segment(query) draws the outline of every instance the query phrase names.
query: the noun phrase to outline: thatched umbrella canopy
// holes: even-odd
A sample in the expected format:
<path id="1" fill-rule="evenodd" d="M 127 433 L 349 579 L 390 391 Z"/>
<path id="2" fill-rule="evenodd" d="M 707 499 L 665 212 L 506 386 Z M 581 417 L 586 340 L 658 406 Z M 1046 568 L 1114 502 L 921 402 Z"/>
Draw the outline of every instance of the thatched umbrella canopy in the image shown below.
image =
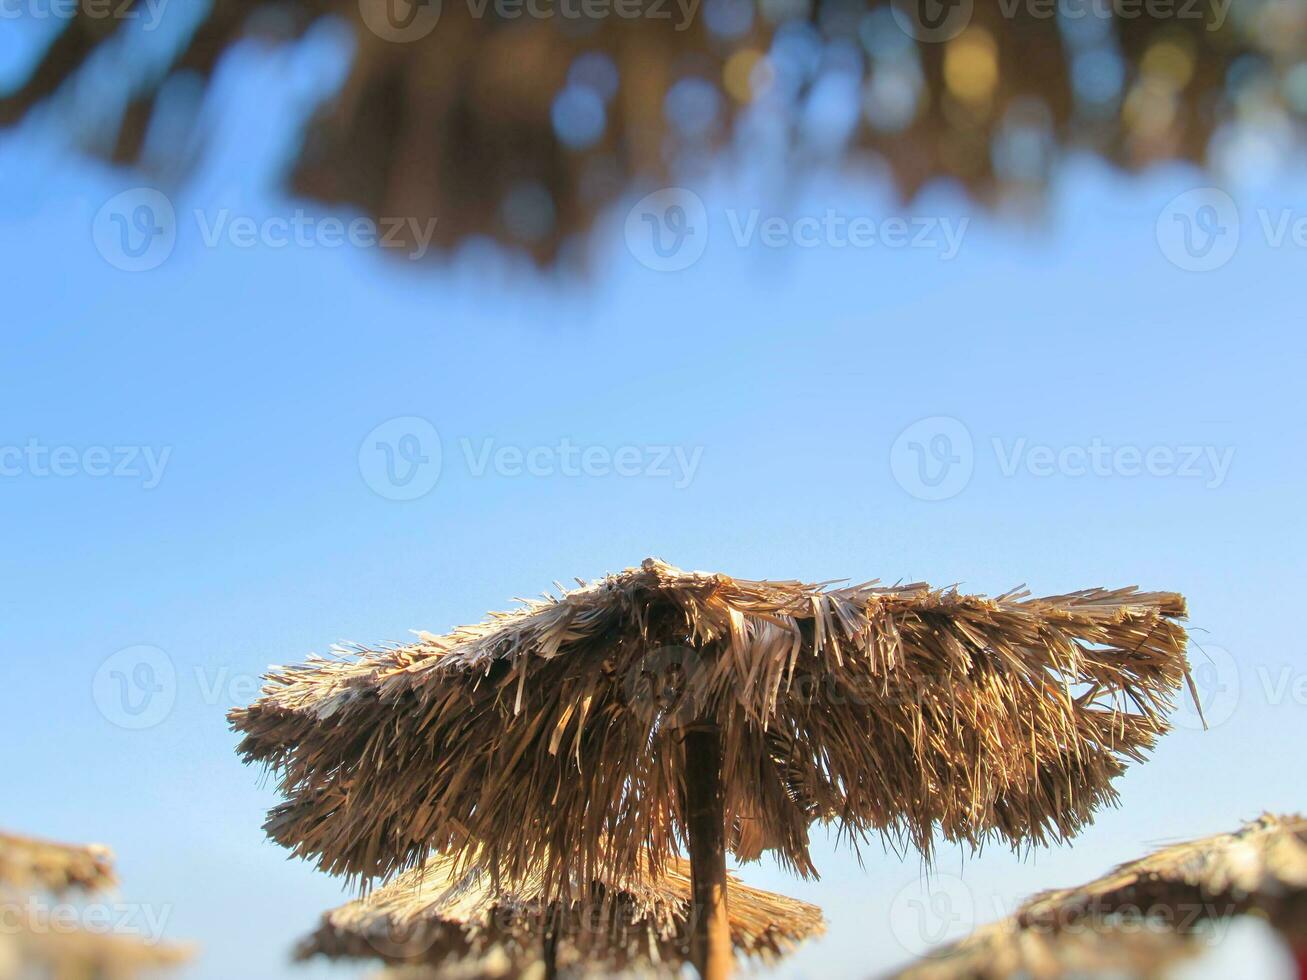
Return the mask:
<path id="1" fill-rule="evenodd" d="M 829 141 L 854 164 L 881 157 L 906 195 L 936 176 L 954 178 L 983 200 L 1046 180 L 1054 148 L 1087 148 L 1129 168 L 1168 158 L 1205 159 L 1212 134 L 1225 122 L 1300 120 L 1307 103 L 1297 66 L 1307 33 L 1307 11 L 1296 3 L 1074 3 L 1059 17 L 1052 4 L 974 0 L 937 4 L 916 0 L 674 0 L 494 0 L 211 0 L 207 17 L 154 67 L 164 30 L 153 31 L 148 71 L 134 63 L 139 23 L 153 19 L 145 0 L 113 0 L 114 17 L 81 3 L 25 80 L 0 99 L 0 125 L 50 100 L 65 127 L 95 152 L 168 170 L 193 161 L 208 132 L 177 130 L 203 117 L 198 103 L 223 54 L 246 38 L 291 39 L 331 17 L 346 25 L 355 48 L 343 91 L 309 120 L 291 187 L 315 199 L 356 205 L 376 217 L 436 218 L 436 243 L 449 246 L 473 235 L 491 235 L 547 261 L 631 183 L 685 182 L 677 162 L 730 143 L 737 121 L 754 107 L 781 124 L 799 154 L 820 155 Z M 813 138 L 804 110 L 834 89 L 848 92 L 850 118 Z M 78 72 L 121 64 L 122 88 L 98 103 Z M 186 4 L 161 16 L 190 17 Z"/>
<path id="2" fill-rule="evenodd" d="M 1020 926 L 1015 919 L 1006 919 L 978 929 L 963 940 L 936 951 L 912 966 L 892 975 L 891 980 L 1009 980 L 1015 976 L 1029 980 L 1058 980 L 1069 977 L 1113 977 L 1119 980 L 1156 978 L 1162 971 L 1196 955 L 1199 947 L 1187 937 L 1158 929 L 1121 929 L 1097 924 L 1068 932 L 1054 933 Z"/>
<path id="3" fill-rule="evenodd" d="M 756 582 L 678 569 L 650 558 L 640 566 L 441 637 L 424 635 L 413 645 L 273 671 L 259 701 L 230 715 L 244 756 L 275 768 L 287 801 L 269 815 L 269 835 L 334 872 L 378 876 L 474 845 L 510 880 L 541 872 L 546 892 L 566 899 L 573 880 L 632 880 L 648 869 L 656 878 L 682 840 L 688 844 L 698 907 L 696 965 L 714 979 L 730 970 L 725 850 L 747 861 L 769 848 L 799 873 L 811 874 L 807 829 L 814 821 L 833 822 L 852 840 L 879 832 L 930 854 L 934 836 L 974 844 L 993 838 L 1017 845 L 1069 837 L 1115 796 L 1112 781 L 1168 728 L 1164 716 L 1187 675 L 1184 599 L 1174 593 L 1092 590 L 1036 600 L 1019 591 L 992 599 L 922 586 L 829 588 L 795 582 Z"/>
<path id="4" fill-rule="evenodd" d="M 150 942 L 134 935 L 115 934 L 70 924 L 54 916 L 34 918 L 31 911 L 11 902 L 0 935 L 0 980 L 26 980 L 35 976 L 66 980 L 130 980 L 181 965 L 193 956 L 188 947 Z M 0 895 L 9 896 L 42 893 L 61 896 L 69 892 L 99 893 L 117 886 L 111 851 L 101 845 L 69 845 L 0 832 Z"/>
<path id="5" fill-rule="evenodd" d="M 1201 951 L 1197 933 L 1204 923 L 1249 913 L 1263 917 L 1284 934 L 1304 964 L 1307 951 L 1307 818 L 1266 814 L 1237 831 L 1165 847 L 1146 857 L 1120 865 L 1105 876 L 1078 887 L 1043 892 L 1024 902 L 1014 916 L 983 928 L 895 976 L 897 980 L 997 980 L 1015 975 L 1046 978 L 1107 974 L 1143 978 Z"/>
<path id="6" fill-rule="evenodd" d="M 112 854 L 107 848 L 96 845 L 67 845 L 0 832 L 0 888 L 26 892 L 41 891 L 60 893 L 75 889 L 90 892 L 104 890 L 116 885 Z"/>
<path id="7" fill-rule="evenodd" d="M 545 974 L 543 964 L 537 963 L 527 967 L 520 972 L 505 973 L 503 965 L 499 963 L 485 965 L 475 964 L 455 967 L 449 966 L 435 967 L 423 965 L 390 966 L 368 975 L 368 980 L 505 980 L 505 976 L 512 976 L 513 980 L 544 980 Z M 667 980 L 667 973 L 645 968 L 624 970 L 621 975 L 626 980 Z M 611 980 L 613 974 L 579 969 L 572 972 L 573 980 Z"/>
<path id="8" fill-rule="evenodd" d="M 1125 915 L 1165 921 L 1178 929 L 1188 929 L 1202 921 L 1246 913 L 1261 915 L 1282 932 L 1297 951 L 1307 954 L 1307 819 L 1299 815 L 1265 815 L 1238 830 L 1161 848 L 1147 857 L 1121 865 L 1105 876 L 1078 887 L 1040 893 L 1023 906 L 1019 917 L 1024 925 L 1056 929 L 1091 919 Z"/>
<path id="9" fill-rule="evenodd" d="M 367 975 L 367 980 L 503 980 L 504 974 L 498 964 L 488 967 L 484 967 L 474 964 L 469 966 L 456 968 L 444 967 L 439 968 L 423 965 L 390 966 Z M 517 980 L 543 980 L 543 970 L 530 969 L 517 976 Z"/>
<path id="10" fill-rule="evenodd" d="M 577 888 L 572 902 L 564 906 L 550 900 L 539 876 L 506 892 L 498 889 L 491 873 L 442 855 L 410 871 L 366 897 L 326 913 L 318 930 L 301 943 L 296 958 L 327 957 L 379 958 L 391 963 L 432 965 L 498 963 L 502 974 L 518 976 L 529 964 L 545 959 L 548 975 L 558 970 L 611 972 L 650 969 L 672 974 L 686 961 L 693 909 L 689 863 L 674 859 L 659 878 L 639 880 L 619 889 L 595 883 L 588 890 Z M 820 908 L 785 897 L 746 886 L 731 878 L 730 926 L 732 946 L 741 955 L 771 962 L 787 954 L 801 942 L 825 932 Z"/>
<path id="11" fill-rule="evenodd" d="M 16 929 L 11 925 L 0 936 L 0 980 L 26 980 L 33 977 L 47 977 L 56 980 L 129 980 L 169 972 L 191 960 L 192 950 L 182 946 L 146 942 L 139 937 L 81 930 L 51 930 L 48 925 L 37 929 L 21 922 Z"/>

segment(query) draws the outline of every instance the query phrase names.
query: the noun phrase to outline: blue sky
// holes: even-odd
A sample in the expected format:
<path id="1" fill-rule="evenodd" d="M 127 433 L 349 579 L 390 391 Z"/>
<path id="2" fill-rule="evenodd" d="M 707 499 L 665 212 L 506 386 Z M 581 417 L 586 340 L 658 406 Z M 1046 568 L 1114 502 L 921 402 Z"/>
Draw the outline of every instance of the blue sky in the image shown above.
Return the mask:
<path id="1" fill-rule="evenodd" d="M 1188 595 L 1212 728 L 1199 732 L 1189 712 L 1147 764 L 1121 780 L 1122 799 L 1072 846 L 1023 854 L 943 852 L 930 887 L 951 894 L 957 922 L 988 920 L 1032 889 L 1074 882 L 1153 844 L 1233 827 L 1262 811 L 1302 808 L 1307 665 L 1294 611 L 1305 556 L 1301 273 L 1305 250 L 1264 230 L 1303 217 L 1303 179 L 1271 173 L 1255 184 L 1222 184 L 1238 208 L 1239 247 L 1205 272 L 1177 268 L 1167 206 L 1176 196 L 1214 182 L 1193 170 L 1166 167 L 1129 179 L 1073 159 L 1060 171 L 1048 211 L 1039 220 L 995 220 L 944 186 L 896 204 L 876 183 L 819 172 L 786 195 L 727 166 L 693 185 L 707 248 L 675 273 L 647 269 L 625 232 L 637 193 L 601 223 L 592 273 L 563 281 L 477 246 L 446 262 L 410 263 L 365 247 L 208 245 L 216 217 L 286 218 L 302 205 L 261 184 L 276 130 L 276 106 L 246 123 L 270 148 L 236 160 L 218 157 L 191 184 L 167 190 L 177 217 L 175 246 L 156 269 L 124 272 L 106 259 L 95 238 L 104 203 L 143 182 L 133 175 L 81 161 L 28 132 L 0 143 L 5 385 L 0 390 L 5 682 L 0 687 L 10 753 L 4 824 L 45 836 L 106 841 L 118 851 L 125 901 L 167 911 L 167 935 L 197 940 L 205 952 L 188 976 L 206 980 L 327 975 L 323 968 L 290 967 L 286 950 L 342 888 L 263 840 L 259 824 L 275 796 L 241 765 L 223 716 L 268 664 L 294 661 L 339 641 L 401 641 L 412 628 L 440 631 L 548 587 L 657 557 L 749 577 L 925 579 L 989 593 L 1027 582 L 1038 593 L 1135 583 Z M 821 903 L 832 927 L 776 977 L 863 977 L 908 958 L 921 942 L 914 905 L 923 871 L 915 858 L 865 850 L 863 867 L 828 843 L 817 848 L 822 882 L 792 881 L 769 863 L 743 869 L 749 881 Z M 751 215 L 966 221 L 960 248 L 737 243 L 734 230 Z M 429 492 L 413 500 L 387 481 L 377 441 L 423 456 Z M 143 720 L 115 706 L 116 671 L 164 689 Z M 54 475 L 39 453 L 62 451 L 71 475 Z M 574 474 L 560 444 L 592 451 Z"/>

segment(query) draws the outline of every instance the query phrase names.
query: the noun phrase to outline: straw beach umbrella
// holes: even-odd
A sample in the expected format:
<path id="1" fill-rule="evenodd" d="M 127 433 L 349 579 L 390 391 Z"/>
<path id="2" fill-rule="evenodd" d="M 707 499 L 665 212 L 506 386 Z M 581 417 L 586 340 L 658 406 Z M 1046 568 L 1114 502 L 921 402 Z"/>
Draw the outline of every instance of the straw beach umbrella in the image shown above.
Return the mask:
<path id="1" fill-rule="evenodd" d="M 613 889 L 596 883 L 566 906 L 548 900 L 541 879 L 517 884 L 510 893 L 497 890 L 490 874 L 478 868 L 466 869 L 454 857 L 442 856 L 404 874 L 376 892 L 325 914 L 320 928 L 301 944 L 296 957 L 376 958 L 395 963 L 469 968 L 482 974 L 519 975 L 530 964 L 543 961 L 545 977 L 562 970 L 639 971 L 675 972 L 685 961 L 692 911 L 690 869 L 684 861 L 673 860 L 661 877 Z M 769 963 L 787 954 L 801 942 L 825 932 L 822 914 L 815 906 L 732 882 L 730 925 L 732 945 L 739 954 Z"/>
<path id="2" fill-rule="evenodd" d="M 457 968 L 443 967 L 439 968 L 419 965 L 391 966 L 366 975 L 366 980 L 503 980 L 504 974 L 499 965 L 492 965 L 488 969 L 475 964 Z M 529 970 L 518 976 L 517 980 L 541 980 L 542 972 Z"/>
<path id="3" fill-rule="evenodd" d="M 1198 945 L 1186 937 L 1156 929 L 1122 929 L 1096 925 L 1057 934 L 1021 926 L 1015 919 L 1010 918 L 979 928 L 966 938 L 937 951 L 913 965 L 892 975 L 891 980 L 1007 980 L 1015 976 L 1031 980 L 1057 980 L 1068 977 L 1150 978 L 1198 953 Z"/>
<path id="4" fill-rule="evenodd" d="M 0 832 L 0 887 L 26 892 L 43 891 L 58 894 L 75 889 L 90 892 L 105 890 L 116 884 L 112 855 L 108 849 L 97 845 L 74 846 L 62 844 Z"/>
<path id="5" fill-rule="evenodd" d="M 1077 887 L 1043 892 L 1024 902 L 1013 916 L 981 929 L 898 974 L 896 980 L 989 980 L 1015 975 L 1050 978 L 1108 973 L 1132 977 L 1152 977 L 1161 969 L 1200 953 L 1203 925 L 1246 913 L 1262 917 L 1283 934 L 1303 964 L 1307 943 L 1307 821 L 1303 817 L 1266 815 L 1236 831 L 1165 847 L 1144 858 L 1123 864 L 1103 877 Z"/>
<path id="6" fill-rule="evenodd" d="M 14 972 L 9 973 L 0 959 L 0 980 L 30 980 L 35 977 L 53 980 L 130 980 L 173 970 L 191 959 L 192 953 L 188 948 L 170 944 L 149 943 L 133 936 L 78 930 L 51 931 L 21 922 L 4 937 L 10 945 Z"/>
<path id="7" fill-rule="evenodd" d="M 1028 901 L 1018 916 L 1023 925 L 1047 930 L 1122 915 L 1165 923 L 1177 931 L 1188 932 L 1204 921 L 1224 919 L 1237 914 L 1254 914 L 1264 918 L 1281 933 L 1296 955 L 1301 975 L 1307 977 L 1307 819 L 1299 815 L 1264 815 L 1232 833 L 1224 833 L 1165 847 L 1142 859 L 1122 864 L 1105 876 L 1075 888 L 1045 892 Z"/>
<path id="8" fill-rule="evenodd" d="M 75 923 L 74 907 L 42 910 L 36 897 L 39 893 L 62 898 L 72 892 L 94 895 L 114 888 L 117 883 L 111 851 L 99 845 L 69 845 L 0 832 L 0 892 L 9 908 L 0 935 L 0 980 L 127 980 L 179 966 L 191 958 L 192 952 L 188 947 L 146 941 L 135 935 L 115 934 Z"/>
<path id="9" fill-rule="evenodd" d="M 725 854 L 750 861 L 767 849 L 800 874 L 813 874 L 807 831 L 813 822 L 833 823 L 853 842 L 878 832 L 930 856 L 934 837 L 976 845 L 990 838 L 1018 845 L 1068 838 L 1115 796 L 1111 781 L 1167 728 L 1164 715 L 1187 676 L 1182 596 L 1170 593 L 1092 590 L 1038 600 L 1016 592 L 992 599 L 918 586 L 829 588 L 795 582 L 758 582 L 678 569 L 651 558 L 639 566 L 442 637 L 422 635 L 416 644 L 273 671 L 259 701 L 230 715 L 245 757 L 274 767 L 287 800 L 268 818 L 269 835 L 334 872 L 372 877 L 414 866 L 433 852 L 454 853 L 473 845 L 508 880 L 541 873 L 546 893 L 566 900 L 570 881 L 656 879 L 683 841 L 690 856 L 696 917 L 694 962 L 709 980 L 726 976 L 731 966 Z"/>

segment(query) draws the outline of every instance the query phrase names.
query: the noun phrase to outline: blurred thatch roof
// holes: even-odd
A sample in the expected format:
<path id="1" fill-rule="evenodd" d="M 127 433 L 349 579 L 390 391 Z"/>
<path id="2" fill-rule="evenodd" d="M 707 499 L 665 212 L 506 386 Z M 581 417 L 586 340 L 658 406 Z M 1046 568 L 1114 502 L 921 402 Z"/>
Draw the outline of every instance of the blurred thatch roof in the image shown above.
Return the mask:
<path id="1" fill-rule="evenodd" d="M 852 840 L 880 831 L 929 855 L 934 836 L 976 844 L 990 837 L 1018 844 L 1069 837 L 1115 796 L 1111 781 L 1168 729 L 1164 716 L 1187 676 L 1184 598 L 1173 593 L 1093 590 L 1035 600 L 1020 591 L 991 599 L 917 585 L 831 589 L 797 582 L 757 582 L 677 569 L 651 558 L 640 566 L 440 637 L 423 634 L 413 645 L 273 670 L 260 700 L 230 714 L 245 758 L 274 767 L 287 802 L 269 814 L 269 835 L 332 872 L 379 876 L 475 845 L 511 880 L 550 867 L 546 890 L 566 896 L 568 878 L 627 881 L 676 852 L 685 832 L 682 728 L 699 717 L 711 720 L 723 731 L 726 821 L 733 853 L 747 861 L 769 848 L 799 873 L 812 874 L 807 831 L 813 821 L 835 822 Z"/>
<path id="2" fill-rule="evenodd" d="M 1307 10 L 1296 0 L 1242 0 L 1236 3 L 1041 3 L 1004 0 L 886 0 L 581 0 L 375 0 L 213 0 L 207 15 L 160 70 L 131 70 L 126 108 L 107 98 L 85 125 L 71 108 L 66 119 L 84 143 L 118 160 L 177 164 L 205 134 L 173 131 L 151 146 L 158 103 L 170 99 L 170 120 L 199 117 L 197 97 L 224 53 L 244 37 L 294 38 L 329 14 L 347 24 L 356 48 L 344 89 L 309 122 L 291 182 L 300 193 L 328 202 L 349 202 L 378 217 L 437 218 L 436 244 L 451 245 L 471 235 L 492 235 L 548 260 L 629 185 L 684 182 L 684 164 L 726 144 L 750 108 L 804 159 L 830 153 L 853 160 L 882 157 L 905 195 L 940 175 L 957 179 L 981 199 L 1044 183 L 1054 148 L 1084 147 L 1130 168 L 1163 158 L 1204 159 L 1213 133 L 1226 122 L 1282 124 L 1307 112 L 1307 91 L 1298 65 L 1307 35 Z M 93 13 L 82 6 L 18 89 L 0 98 L 0 124 L 12 122 L 60 90 L 84 109 L 93 93 L 84 86 L 74 99 L 70 79 L 92 61 L 134 66 L 139 23 Z M 115 0 L 112 8 L 142 13 L 145 0 Z M 163 18 L 191 16 L 180 5 L 165 5 Z"/>
<path id="3" fill-rule="evenodd" d="M 78 907 L 62 897 L 68 892 L 98 893 L 117 886 L 110 850 L 98 845 L 67 845 L 0 832 L 0 896 L 4 897 L 6 907 L 0 935 L 0 980 L 32 980 L 37 977 L 58 980 L 129 980 L 182 964 L 191 958 L 192 951 L 185 947 L 148 941 L 135 935 L 112 933 L 77 924 Z M 60 905 L 44 909 L 15 901 L 15 896 L 34 897 L 43 892 L 61 899 Z"/>
<path id="4" fill-rule="evenodd" d="M 507 967 L 496 958 L 494 962 L 487 964 L 472 963 L 459 966 L 445 966 L 413 965 L 389 966 L 368 974 L 366 980 L 505 980 L 506 971 L 514 968 Z M 514 980 L 544 980 L 543 964 L 534 964 L 521 971 L 512 973 Z"/>
<path id="5" fill-rule="evenodd" d="M 935 951 L 912 966 L 892 975 L 892 980 L 1010 980 L 1017 977 L 1027 980 L 1062 980 L 1066 978 L 1112 977 L 1118 980 L 1146 980 L 1160 976 L 1161 971 L 1197 954 L 1199 947 L 1189 938 L 1158 928 L 1117 929 L 1098 925 L 1057 933 L 1023 927 L 1011 918 L 976 929 L 964 940 Z"/>
<path id="6" fill-rule="evenodd" d="M 192 950 L 180 946 L 147 942 L 140 937 L 74 929 L 52 929 L 47 922 L 38 928 L 27 922 L 15 924 L 11 922 L 0 936 L 0 980 L 30 980 L 38 977 L 56 980 L 134 980 L 174 969 L 191 960 Z"/>
<path id="7" fill-rule="evenodd" d="M 520 968 L 492 956 L 488 961 L 477 961 L 459 965 L 447 964 L 437 967 L 426 965 L 393 965 L 369 974 L 366 980 L 511 980 L 547 980 L 543 960 Z M 624 969 L 617 975 L 602 968 L 590 969 L 578 966 L 567 969 L 568 980 L 614 980 L 615 976 L 627 980 L 667 980 L 667 972 L 649 967 Z"/>
<path id="8" fill-rule="evenodd" d="M 99 891 L 112 887 L 115 883 L 112 855 L 108 849 L 97 845 L 73 846 L 0 832 L 0 888 L 26 892 L 45 891 L 59 894 L 72 889 Z"/>
<path id="9" fill-rule="evenodd" d="M 1249 913 L 1265 917 L 1299 947 L 1307 942 L 1307 821 L 1303 817 L 1266 815 L 1236 831 L 1165 847 L 1144 858 L 1121 865 L 1103 877 L 1078 887 L 1043 892 L 1024 902 L 1014 916 L 977 930 L 970 937 L 937 951 L 896 976 L 894 980 L 999 980 L 1016 975 L 1040 980 L 1108 974 L 1125 978 L 1152 978 L 1163 968 L 1201 952 L 1203 924 Z"/>
<path id="10" fill-rule="evenodd" d="M 1147 857 L 1121 865 L 1103 877 L 1078 887 L 1040 893 L 1023 906 L 1019 917 L 1024 925 L 1061 927 L 1091 918 L 1119 915 L 1162 917 L 1188 924 L 1253 911 L 1301 942 L 1307 942 L 1307 818 L 1266 814 L 1235 832 L 1215 835 L 1162 848 Z"/>
<path id="11" fill-rule="evenodd" d="M 321 927 L 300 945 L 298 959 L 316 956 L 375 958 L 397 963 L 500 962 L 515 976 L 540 957 L 542 937 L 548 930 L 559 937 L 557 956 L 560 969 L 585 968 L 605 972 L 651 967 L 674 973 L 687 959 L 692 905 L 689 864 L 673 859 L 663 877 L 615 889 L 594 884 L 588 890 L 577 888 L 575 901 L 564 908 L 547 900 L 540 877 L 515 884 L 510 891 L 498 891 L 491 875 L 477 868 L 465 869 L 452 857 L 442 856 L 404 874 L 371 895 L 325 914 Z M 733 945 L 738 953 L 770 962 L 785 955 L 801 942 L 825 931 L 821 911 L 813 905 L 745 886 L 732 878 L 729 910 Z"/>

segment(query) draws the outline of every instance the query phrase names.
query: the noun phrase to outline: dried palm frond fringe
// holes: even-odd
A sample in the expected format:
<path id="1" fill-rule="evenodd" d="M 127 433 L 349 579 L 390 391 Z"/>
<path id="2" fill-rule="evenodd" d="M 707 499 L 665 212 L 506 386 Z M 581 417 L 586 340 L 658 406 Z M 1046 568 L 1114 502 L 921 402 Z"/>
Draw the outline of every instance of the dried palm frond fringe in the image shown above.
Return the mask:
<path id="1" fill-rule="evenodd" d="M 457 853 L 471 847 L 510 881 L 543 872 L 545 895 L 568 899 L 572 881 L 634 880 L 647 870 L 657 877 L 686 838 L 684 733 L 705 720 L 722 732 L 727 845 L 743 861 L 770 849 L 795 871 L 812 875 L 807 829 L 815 821 L 832 823 L 855 842 L 877 832 L 929 855 L 935 837 L 977 845 L 990 837 L 1018 844 L 1069 838 L 1115 795 L 1111 781 L 1167 731 L 1166 714 L 1188 676 L 1180 595 L 1096 589 L 1041 599 L 1017 591 L 991 599 L 918 584 L 888 588 L 737 580 L 724 575 L 682 571 L 652 558 L 640 566 L 443 636 L 422 635 L 415 644 L 273 670 L 260 700 L 230 714 L 244 758 L 273 767 L 287 801 L 271 812 L 266 828 L 273 838 L 332 872 L 372 878 L 418 865 L 433 853 Z"/>
<path id="2" fill-rule="evenodd" d="M 107 848 L 95 845 L 76 846 L 62 844 L 0 832 L 0 887 L 26 892 L 44 891 L 58 894 L 75 889 L 91 892 L 105 890 L 116 885 L 112 854 Z"/>
<path id="3" fill-rule="evenodd" d="M 314 956 L 375 958 L 397 963 L 423 962 L 434 965 L 484 960 L 495 955 L 518 971 L 540 958 L 544 933 L 557 935 L 557 964 L 562 969 L 625 970 L 654 967 L 673 972 L 687 960 L 692 910 L 690 871 L 685 861 L 672 860 L 661 878 L 612 889 L 595 882 L 584 896 L 563 908 L 546 897 L 541 878 L 518 883 L 510 893 L 498 890 L 491 874 L 478 868 L 464 869 L 454 857 L 442 856 L 410 871 L 370 895 L 325 914 L 320 928 L 300 945 L 296 956 L 303 960 Z M 747 887 L 732 878 L 730 912 L 731 939 L 736 952 L 768 962 L 781 958 L 803 941 L 824 933 L 824 922 L 819 908 L 787 897 Z"/>
<path id="4" fill-rule="evenodd" d="M 749 103 L 768 98 L 767 112 L 792 114 L 825 75 L 768 50 L 775 33 L 786 29 L 802 50 L 826 48 L 839 76 L 859 80 L 864 104 L 908 112 L 887 126 L 859 114 L 844 152 L 853 164 L 881 156 L 906 196 L 937 176 L 952 178 L 983 200 L 1047 179 L 1048 159 L 1027 160 L 1016 174 L 1004 172 L 995 144 L 1007 135 L 1039 134 L 1054 146 L 1095 151 L 1123 166 L 1138 167 L 1160 159 L 1205 159 L 1213 132 L 1245 118 L 1301 119 L 1289 73 L 1299 61 L 1307 29 L 1301 4 L 1266 4 L 1196 5 L 1184 15 L 1168 4 L 1161 15 L 1112 16 L 1110 9 L 1067 21 L 1031 4 L 959 3 L 967 30 L 914 43 L 891 15 L 890 0 L 749 5 L 738 30 L 715 34 L 707 16 L 668 16 L 678 4 L 640 0 L 632 16 L 500 18 L 494 5 L 445 2 L 432 31 L 405 44 L 372 29 L 394 0 L 212 0 L 198 30 L 181 34 L 180 47 L 157 71 L 123 73 L 130 87 L 87 124 L 76 73 L 92 62 L 130 61 L 130 53 L 117 49 L 143 0 L 119 0 L 112 18 L 79 5 L 26 79 L 0 99 L 0 124 L 13 122 L 57 94 L 66 94 L 67 111 L 56 116 L 86 148 L 119 161 L 142 161 L 168 173 L 191 163 L 210 134 L 198 130 L 152 146 L 147 137 L 158 118 L 205 120 L 198 101 L 224 54 L 246 39 L 293 39 L 330 17 L 348 25 L 356 51 L 343 90 L 310 121 L 295 169 L 292 189 L 319 201 L 349 203 L 381 219 L 401 217 L 434 224 L 435 245 L 452 246 L 473 236 L 492 236 L 550 262 L 631 184 L 685 183 L 668 162 L 728 144 Z M 584 149 L 566 145 L 553 124 L 556 98 L 575 81 L 577 58 L 588 54 L 606 58 L 613 76 L 600 135 Z M 706 127 L 682 133 L 668 109 L 668 92 L 685 80 L 715 97 Z M 1120 90 L 1083 92 L 1084 63 L 1106 57 L 1121 68 Z M 512 202 L 524 194 L 543 201 L 531 221 L 514 220 Z M 915 3 L 899 2 L 897 16 L 911 16 Z"/>
<path id="5" fill-rule="evenodd" d="M 1119 980 L 1155 978 L 1164 970 L 1199 954 L 1200 948 L 1192 939 L 1159 928 L 1126 930 L 1097 925 L 1055 934 L 1022 927 L 1011 918 L 980 928 L 962 941 L 936 951 L 910 967 L 892 975 L 892 980 L 1010 980 L 1016 976 L 1025 980 L 1055 980 L 1059 978 L 1103 976 Z"/>

